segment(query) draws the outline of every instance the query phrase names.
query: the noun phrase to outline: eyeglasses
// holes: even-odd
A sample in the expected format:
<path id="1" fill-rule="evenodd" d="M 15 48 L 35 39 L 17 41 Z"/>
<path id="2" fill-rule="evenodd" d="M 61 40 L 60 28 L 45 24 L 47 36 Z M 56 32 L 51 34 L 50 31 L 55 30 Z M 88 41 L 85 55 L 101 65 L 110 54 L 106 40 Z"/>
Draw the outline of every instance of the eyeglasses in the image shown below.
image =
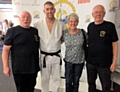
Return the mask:
<path id="1" fill-rule="evenodd" d="M 96 14 L 104 14 L 106 12 L 102 11 L 96 11 L 92 13 Z"/>

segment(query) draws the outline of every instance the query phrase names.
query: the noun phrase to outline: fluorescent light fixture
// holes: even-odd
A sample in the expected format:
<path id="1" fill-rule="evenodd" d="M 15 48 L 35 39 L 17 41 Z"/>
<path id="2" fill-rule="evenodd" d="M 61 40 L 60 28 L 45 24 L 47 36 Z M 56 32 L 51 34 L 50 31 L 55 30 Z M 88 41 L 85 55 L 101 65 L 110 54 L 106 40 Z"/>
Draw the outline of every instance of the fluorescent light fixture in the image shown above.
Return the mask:
<path id="1" fill-rule="evenodd" d="M 12 9 L 12 4 L 0 4 L 0 9 Z"/>

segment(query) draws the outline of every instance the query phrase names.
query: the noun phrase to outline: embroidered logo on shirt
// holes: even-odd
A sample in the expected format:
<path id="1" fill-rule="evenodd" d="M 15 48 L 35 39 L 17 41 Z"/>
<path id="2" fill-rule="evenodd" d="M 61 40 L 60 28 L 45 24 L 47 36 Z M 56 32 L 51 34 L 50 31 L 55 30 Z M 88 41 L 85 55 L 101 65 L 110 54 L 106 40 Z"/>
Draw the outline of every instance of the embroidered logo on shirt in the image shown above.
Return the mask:
<path id="1" fill-rule="evenodd" d="M 105 31 L 100 31 L 100 37 L 104 37 L 106 33 Z"/>
<path id="2" fill-rule="evenodd" d="M 37 35 L 34 35 L 36 41 L 38 41 L 38 39 Z"/>

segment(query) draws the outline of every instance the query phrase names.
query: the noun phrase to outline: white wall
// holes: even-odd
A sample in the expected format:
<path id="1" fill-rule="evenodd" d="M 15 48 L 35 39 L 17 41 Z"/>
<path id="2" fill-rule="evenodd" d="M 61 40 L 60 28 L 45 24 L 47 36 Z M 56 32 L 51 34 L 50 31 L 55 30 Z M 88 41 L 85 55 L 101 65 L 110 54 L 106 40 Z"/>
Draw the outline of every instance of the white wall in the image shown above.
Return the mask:
<path id="1" fill-rule="evenodd" d="M 115 12 L 116 13 L 115 16 L 115 23 L 117 31 L 119 38 L 119 42 L 118 40 L 119 44 L 119 54 L 120 52 L 120 9 Z M 120 65 L 120 53 L 118 56 L 118 60 L 117 65 Z"/>
<path id="2" fill-rule="evenodd" d="M 0 21 L 3 21 L 4 19 L 13 20 L 13 15 L 12 11 L 7 12 L 9 11 L 0 11 Z"/>
<path id="3" fill-rule="evenodd" d="M 116 83 L 120 85 L 120 9 L 115 12 L 116 13 L 115 16 L 115 23 L 117 31 L 119 37 L 118 46 L 119 44 L 119 49 L 118 52 L 119 50 L 117 62 L 116 72 L 112 73 L 112 80 Z"/>
<path id="4" fill-rule="evenodd" d="M 110 8 L 111 1 L 112 2 L 114 1 L 112 0 L 96 0 L 98 1 L 94 0 L 50 0 L 51 1 L 55 4 L 56 11 L 56 15 L 55 16 L 59 18 L 58 19 L 62 18 L 60 16 L 61 13 L 62 15 L 62 17 L 67 16 L 71 13 L 74 12 L 78 14 L 80 18 L 80 21 L 78 27 L 80 27 L 86 29 L 88 24 L 89 24 L 89 22 L 93 21 L 93 19 L 91 15 L 92 9 L 95 5 L 100 4 L 104 5 L 107 13 L 106 14 L 105 19 L 108 20 L 113 21 L 114 23 L 115 13 L 113 12 L 109 12 Z M 41 18 L 45 17 L 44 12 L 43 14 L 44 3 L 49 0 L 45 0 L 34 0 L 30 2 L 28 1 L 30 0 L 13 0 L 12 3 L 13 7 L 13 11 L 14 15 L 18 15 L 24 10 L 26 10 L 30 12 L 33 18 L 32 23 L 33 23 L 39 19 L 40 18 Z M 86 18 L 90 18 L 90 21 L 88 22 L 84 22 L 88 19 Z M 36 18 L 35 15 L 37 15 L 40 17 L 38 18 Z M 78 1 L 83 1 L 80 3 L 78 3 Z M 61 10 L 61 12 L 58 11 Z"/>

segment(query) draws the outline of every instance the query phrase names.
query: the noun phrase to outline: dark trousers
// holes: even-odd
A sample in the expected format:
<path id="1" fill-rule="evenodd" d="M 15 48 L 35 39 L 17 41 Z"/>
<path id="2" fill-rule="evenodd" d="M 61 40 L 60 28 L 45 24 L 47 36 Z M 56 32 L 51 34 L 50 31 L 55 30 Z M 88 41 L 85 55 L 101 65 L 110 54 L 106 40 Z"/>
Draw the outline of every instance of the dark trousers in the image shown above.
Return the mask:
<path id="1" fill-rule="evenodd" d="M 33 74 L 13 74 L 14 79 L 17 90 L 17 92 L 34 92 L 34 86 L 36 85 L 36 81 L 37 73 Z"/>
<path id="2" fill-rule="evenodd" d="M 67 62 L 65 62 L 65 70 L 66 84 L 66 92 L 78 92 L 79 84 L 79 79 L 81 76 L 84 64 L 85 63 L 79 64 L 74 64 Z"/>
<path id="3" fill-rule="evenodd" d="M 86 67 L 87 65 L 87 72 L 88 86 L 88 92 L 96 92 L 96 84 L 97 74 L 98 74 L 102 87 L 102 92 L 110 92 L 110 88 L 111 82 L 110 83 L 111 77 L 111 75 L 110 68 L 99 68 L 91 64 L 87 63 Z"/>

